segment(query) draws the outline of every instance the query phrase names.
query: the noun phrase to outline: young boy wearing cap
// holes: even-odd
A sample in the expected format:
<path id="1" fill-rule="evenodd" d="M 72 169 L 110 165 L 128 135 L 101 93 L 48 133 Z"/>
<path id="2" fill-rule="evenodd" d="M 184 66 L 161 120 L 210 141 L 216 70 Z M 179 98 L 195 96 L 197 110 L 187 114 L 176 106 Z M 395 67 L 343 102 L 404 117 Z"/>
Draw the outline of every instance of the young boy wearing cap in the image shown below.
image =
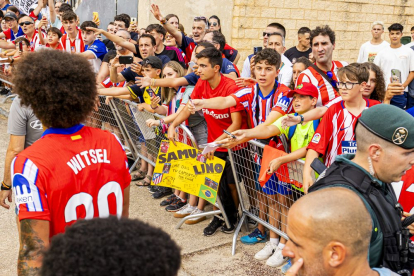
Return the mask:
<path id="1" fill-rule="evenodd" d="M 369 77 L 369 71 L 365 68 L 358 65 L 349 65 L 338 70 L 338 75 L 340 82 L 336 83 L 342 97 L 342 101 L 336 103 L 329 107 L 315 133 L 307 149 L 305 164 L 303 175 L 303 189 L 306 194 L 308 189 L 313 183 L 311 164 L 315 158 L 323 157 L 326 166 L 328 167 L 334 162 L 336 155 L 355 153 L 356 146 L 354 130 L 356 122 L 364 110 L 381 103 L 375 100 L 364 99 L 363 94 L 366 83 Z"/>
<path id="2" fill-rule="evenodd" d="M 279 136 L 283 134 L 287 137 L 290 142 L 291 148 L 291 153 L 275 159 L 270 162 L 268 170 L 268 174 L 272 174 L 277 171 L 280 166 L 286 163 L 306 157 L 306 149 L 312 138 L 319 123 L 319 120 L 309 122 L 297 125 L 296 127 L 286 128 L 282 128 L 282 123 L 283 116 L 273 123 L 260 129 L 256 128 L 243 130 L 238 130 L 232 133 L 240 140 L 263 139 L 274 136 Z M 276 220 L 281 220 L 281 231 L 286 232 L 287 217 L 289 202 L 285 199 L 289 193 L 277 186 L 282 186 L 274 174 L 260 191 L 264 194 L 260 200 L 265 200 L 269 206 L 269 224 L 276 225 Z M 316 87 L 309 83 L 303 83 L 294 90 L 288 92 L 286 96 L 292 99 L 292 103 L 296 117 L 304 113 L 315 108 L 318 98 L 318 91 Z M 266 264 L 273 267 L 281 266 L 287 259 L 282 256 L 282 251 L 286 243 L 285 238 L 280 238 L 280 242 L 277 245 L 277 234 L 270 230 L 270 242 L 266 243 L 265 247 L 255 255 L 256 259 L 263 260 L 268 259 Z M 240 239 L 245 243 L 256 243 L 251 241 L 255 237 L 245 236 Z M 258 229 L 260 230 L 261 236 L 265 238 L 264 226 L 259 225 Z M 280 206 L 280 214 L 278 210 Z"/>
<path id="3" fill-rule="evenodd" d="M 0 39 L 5 39 L 8 41 L 13 41 L 18 37 L 23 36 L 24 34 L 23 30 L 18 26 L 17 17 L 13 12 L 9 12 L 4 15 L 5 20 L 8 25 L 9 29 L 1 33 L 0 34 Z"/>

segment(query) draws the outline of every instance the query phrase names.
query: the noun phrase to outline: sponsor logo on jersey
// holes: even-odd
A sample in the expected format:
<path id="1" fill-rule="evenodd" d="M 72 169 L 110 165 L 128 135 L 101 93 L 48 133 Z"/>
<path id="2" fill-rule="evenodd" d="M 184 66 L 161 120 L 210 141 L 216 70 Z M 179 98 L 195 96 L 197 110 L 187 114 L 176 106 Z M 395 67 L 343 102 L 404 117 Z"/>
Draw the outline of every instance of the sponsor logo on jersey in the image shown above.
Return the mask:
<path id="1" fill-rule="evenodd" d="M 30 126 L 34 129 L 39 130 L 43 129 L 43 127 L 40 121 L 41 120 L 34 120 L 36 121 L 32 121 L 30 124 Z"/>
<path id="2" fill-rule="evenodd" d="M 356 141 L 342 141 L 341 146 L 342 144 L 342 154 L 355 154 L 357 149 L 357 145 Z"/>
<path id="3" fill-rule="evenodd" d="M 33 196 L 32 193 L 29 182 L 24 175 L 17 173 L 13 176 L 13 189 L 15 193 L 16 203 L 17 205 L 21 204 L 25 204 L 34 202 Z"/>
<path id="4" fill-rule="evenodd" d="M 315 133 L 314 137 L 312 139 L 312 143 L 318 144 L 321 138 L 321 134 L 317 133 Z"/>
<path id="5" fill-rule="evenodd" d="M 228 113 L 222 114 L 215 114 L 214 111 L 210 110 L 210 111 L 207 109 L 203 109 L 204 113 L 205 113 L 215 118 L 216 119 L 225 119 L 230 117 Z"/>

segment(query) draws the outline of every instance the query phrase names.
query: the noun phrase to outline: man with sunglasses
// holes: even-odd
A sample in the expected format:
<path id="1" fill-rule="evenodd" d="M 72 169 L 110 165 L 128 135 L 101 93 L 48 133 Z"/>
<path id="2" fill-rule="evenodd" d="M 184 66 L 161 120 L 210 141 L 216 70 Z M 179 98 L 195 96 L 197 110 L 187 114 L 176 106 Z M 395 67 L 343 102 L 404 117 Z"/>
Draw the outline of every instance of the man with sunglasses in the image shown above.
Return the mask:
<path id="1" fill-rule="evenodd" d="M 318 88 L 319 94 L 317 105 L 317 107 L 326 105 L 330 101 L 338 97 L 338 89 L 335 84 L 338 82 L 337 73 L 338 69 L 347 65 L 347 62 L 333 61 L 332 58 L 335 47 L 335 32 L 327 25 L 323 26 L 319 26 L 310 32 L 310 40 L 313 56 L 316 61 L 314 64 L 302 72 L 297 79 L 296 86 L 306 82 L 311 83 Z"/>
<path id="2" fill-rule="evenodd" d="M 274 22 L 268 25 L 263 33 L 263 48 L 267 48 L 268 40 L 268 39 L 270 35 L 276 33 L 280 33 L 285 39 L 286 32 L 285 28 L 282 24 Z M 243 69 L 241 75 L 244 78 L 250 78 L 251 76 L 251 70 L 252 60 L 251 60 L 254 56 L 254 54 L 250 54 L 246 59 L 243 65 Z M 282 54 L 282 62 L 284 62 L 283 57 L 284 57 Z M 289 86 L 290 82 L 291 81 L 285 85 Z"/>
<path id="3" fill-rule="evenodd" d="M 44 39 L 45 35 L 43 33 L 39 33 L 37 29 L 35 27 L 35 22 L 33 18 L 29 16 L 25 15 L 21 15 L 19 18 L 19 28 L 23 31 L 24 37 L 30 41 L 30 50 L 33 52 L 39 46 L 40 42 L 39 36 L 42 35 Z M 13 49 L 16 47 L 14 41 L 9 42 L 1 41 L 0 42 L 0 48 L 7 49 Z"/>
<path id="4" fill-rule="evenodd" d="M 4 18 L 9 28 L 5 31 L 1 33 L 0 34 L 0 39 L 5 39 L 10 41 L 14 41 L 16 38 L 24 35 L 23 31 L 19 26 L 17 22 L 17 17 L 13 12 L 9 12 L 4 15 Z"/>

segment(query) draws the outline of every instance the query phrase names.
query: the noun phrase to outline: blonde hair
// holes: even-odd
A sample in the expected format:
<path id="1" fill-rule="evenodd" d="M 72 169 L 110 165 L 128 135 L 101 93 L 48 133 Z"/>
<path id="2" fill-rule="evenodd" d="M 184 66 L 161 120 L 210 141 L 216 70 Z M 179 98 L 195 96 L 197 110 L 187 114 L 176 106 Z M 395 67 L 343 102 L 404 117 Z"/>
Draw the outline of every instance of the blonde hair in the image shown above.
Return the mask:
<path id="1" fill-rule="evenodd" d="M 371 29 L 376 25 L 381 25 L 384 31 L 385 27 L 385 26 L 383 22 L 381 21 L 376 21 L 372 23 Z"/>
<path id="2" fill-rule="evenodd" d="M 161 92 L 161 101 L 166 103 L 169 104 L 175 95 L 177 91 L 174 88 L 170 87 L 162 87 Z M 178 62 L 174 61 L 170 61 L 164 65 L 163 70 L 167 67 L 171 68 L 174 71 L 178 74 L 178 77 L 181 77 L 185 75 L 185 73 L 184 69 Z M 162 73 L 162 78 L 164 78 L 164 73 Z"/>

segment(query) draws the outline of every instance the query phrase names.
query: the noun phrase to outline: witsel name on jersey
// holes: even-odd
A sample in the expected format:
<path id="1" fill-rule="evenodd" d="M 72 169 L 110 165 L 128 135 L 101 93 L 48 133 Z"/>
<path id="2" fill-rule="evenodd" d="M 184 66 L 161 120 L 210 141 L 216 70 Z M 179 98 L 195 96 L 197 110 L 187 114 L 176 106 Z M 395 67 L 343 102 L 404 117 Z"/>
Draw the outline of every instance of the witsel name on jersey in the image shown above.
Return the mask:
<path id="1" fill-rule="evenodd" d="M 110 160 L 108 160 L 107 150 L 105 149 L 90 149 L 89 151 L 85 151 L 81 152 L 70 159 L 70 160 L 67 164 L 74 172 L 76 175 L 88 165 L 89 166 L 93 164 L 104 163 L 110 164 Z"/>

